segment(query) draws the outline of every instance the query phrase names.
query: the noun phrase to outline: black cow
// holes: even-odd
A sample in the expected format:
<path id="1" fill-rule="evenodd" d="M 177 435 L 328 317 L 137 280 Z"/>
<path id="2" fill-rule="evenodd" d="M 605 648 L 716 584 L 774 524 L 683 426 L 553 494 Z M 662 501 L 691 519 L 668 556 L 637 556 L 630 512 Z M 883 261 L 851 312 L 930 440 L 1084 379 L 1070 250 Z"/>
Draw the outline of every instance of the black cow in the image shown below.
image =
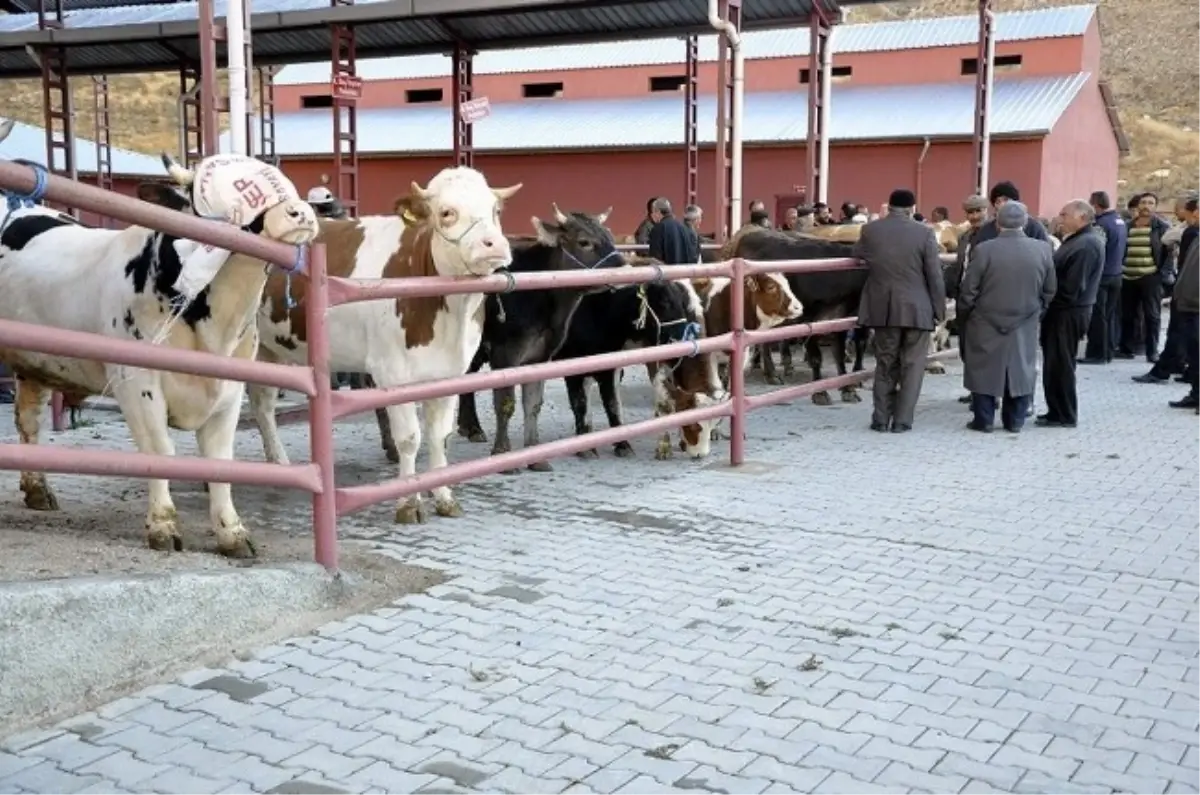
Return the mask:
<path id="1" fill-rule="evenodd" d="M 789 284 L 804 308 L 803 316 L 792 322 L 797 324 L 812 323 L 856 315 L 860 298 L 866 279 L 866 270 L 827 271 L 799 274 L 787 274 Z M 733 257 L 764 261 L 830 259 L 852 257 L 853 244 L 825 240 L 769 230 L 760 230 L 739 236 L 733 243 Z M 822 353 L 820 345 L 821 337 L 813 336 L 805 340 L 807 359 L 814 380 L 821 380 Z M 834 359 L 839 376 L 846 374 L 846 353 L 847 331 L 828 335 L 832 343 Z M 854 373 L 862 370 L 868 334 L 866 329 L 855 329 L 855 344 Z M 764 375 L 770 383 L 780 383 L 769 349 L 762 358 Z M 843 402 L 860 402 L 856 387 L 844 387 L 841 391 Z M 791 353 L 788 346 L 784 344 L 780 362 L 787 374 L 791 367 Z M 831 399 L 826 391 L 812 395 L 813 402 L 819 405 L 831 405 Z"/>
<path id="2" fill-rule="evenodd" d="M 481 346 L 467 372 L 478 372 L 486 362 L 494 370 L 549 361 L 563 344 L 572 318 L 589 289 L 555 289 L 488 295 Z M 609 230 L 603 225 L 612 208 L 597 216 L 574 212 L 564 215 L 555 207 L 555 222 L 533 219 L 538 239 L 514 244 L 511 273 L 526 273 L 581 268 L 614 267 L 624 264 Z M 510 451 L 509 424 L 515 410 L 515 387 L 503 387 L 493 391 L 497 428 L 492 454 Z M 544 382 L 521 384 L 521 394 L 524 417 L 524 443 L 526 447 L 538 445 L 538 418 L 543 402 Z M 460 395 L 458 433 L 476 442 L 487 441 L 477 414 L 474 392 Z M 529 465 L 531 470 L 545 471 L 551 468 L 548 461 Z"/>

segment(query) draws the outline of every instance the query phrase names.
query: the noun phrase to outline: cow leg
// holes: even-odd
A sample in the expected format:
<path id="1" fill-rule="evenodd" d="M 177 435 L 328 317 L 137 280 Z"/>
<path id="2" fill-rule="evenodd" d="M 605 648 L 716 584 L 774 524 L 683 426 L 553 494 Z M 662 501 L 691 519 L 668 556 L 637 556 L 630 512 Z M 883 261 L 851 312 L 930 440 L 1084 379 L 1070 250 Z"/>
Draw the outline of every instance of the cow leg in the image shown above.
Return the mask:
<path id="1" fill-rule="evenodd" d="M 776 370 L 773 353 L 773 344 L 756 346 L 762 351 L 762 356 L 764 379 L 768 384 L 779 385 L 784 382 Z"/>
<path id="2" fill-rule="evenodd" d="M 530 448 L 539 445 L 539 419 L 544 400 L 544 381 L 521 384 L 521 400 L 523 412 L 523 422 L 524 448 Z M 532 471 L 547 472 L 554 470 L 549 461 L 541 461 L 529 464 L 527 468 Z"/>
<path id="3" fill-rule="evenodd" d="M 811 336 L 805 339 L 806 358 L 811 369 L 813 382 L 822 380 L 821 368 L 823 356 L 820 345 L 820 337 Z M 813 405 L 826 406 L 832 405 L 831 397 L 825 389 L 813 394 L 811 398 Z"/>
<path id="4" fill-rule="evenodd" d="M 146 371 L 130 370 L 119 366 L 109 368 L 109 382 L 114 383 L 113 392 L 139 452 L 173 456 L 175 449 L 168 428 L 166 403 L 162 393 L 159 377 Z M 147 545 L 152 549 L 181 551 L 183 547 L 177 524 L 177 512 L 169 491 L 169 481 L 162 479 L 149 479 L 148 483 L 149 505 L 146 522 Z M 240 408 L 240 399 L 235 405 Z"/>
<path id="5" fill-rule="evenodd" d="M 381 446 L 385 453 L 386 459 L 391 463 L 398 463 L 399 457 L 392 436 L 390 422 L 385 409 L 381 408 L 374 410 L 381 439 Z M 366 373 L 354 373 L 349 376 L 349 385 L 352 390 L 369 389 L 376 388 L 376 384 L 370 375 Z"/>
<path id="6" fill-rule="evenodd" d="M 755 346 L 749 350 L 749 361 L 748 370 L 754 370 L 761 369 L 762 365 L 762 346 Z"/>
<path id="7" fill-rule="evenodd" d="M 276 408 L 278 400 L 278 390 L 274 387 L 250 384 L 248 388 L 250 408 L 259 429 L 265 457 L 268 462 L 286 465 L 290 463 L 288 456 L 279 436 L 276 418 Z M 260 361 L 272 361 L 263 356 L 260 349 Z"/>
<path id="8" fill-rule="evenodd" d="M 40 383 L 17 375 L 15 379 L 14 413 L 20 444 L 39 444 L 41 440 L 42 415 L 51 398 L 51 389 Z M 20 488 L 23 493 L 26 507 L 35 510 L 47 511 L 60 509 L 56 498 L 48 484 L 44 473 L 21 471 L 20 476 Z"/>
<path id="9" fill-rule="evenodd" d="M 516 403 L 515 387 L 508 386 L 493 390 L 493 400 L 497 426 L 495 439 L 492 451 L 492 456 L 511 451 L 511 444 L 509 434 L 509 424 L 515 413 Z"/>
<path id="10" fill-rule="evenodd" d="M 783 377 L 786 378 L 794 375 L 794 368 L 792 350 L 792 340 L 783 340 L 778 343 L 780 350 L 780 363 Z"/>
<path id="11" fill-rule="evenodd" d="M 423 403 L 425 427 L 429 460 L 429 471 L 433 472 L 447 466 L 448 441 L 454 429 L 454 423 L 457 395 L 429 400 Z M 443 517 L 461 517 L 464 512 L 447 485 L 431 489 L 436 514 Z"/>
<path id="12" fill-rule="evenodd" d="M 237 513 L 232 501 L 230 483 L 209 482 L 208 487 L 210 516 L 219 554 L 233 558 L 247 558 L 256 557 L 257 553 L 254 543 Z M 237 382 L 231 382 L 237 389 L 237 393 L 224 408 L 218 410 L 201 426 L 196 431 L 196 438 L 200 454 L 204 457 L 217 460 L 233 460 L 236 431 L 239 419 L 243 385 Z"/>
<path id="13" fill-rule="evenodd" d="M 605 411 L 610 429 L 623 425 L 622 408 L 619 391 L 616 381 L 616 371 L 603 371 L 595 375 L 603 407 Z M 628 439 L 614 443 L 614 452 L 617 457 L 625 458 L 634 456 L 634 451 Z"/>
<path id="14" fill-rule="evenodd" d="M 674 402 L 667 382 L 671 375 L 670 371 L 665 368 L 659 368 L 652 380 L 654 400 L 654 414 L 655 418 L 668 415 L 674 412 Z M 656 460 L 668 460 L 673 457 L 674 451 L 671 442 L 670 430 L 666 430 L 658 440 L 655 455 Z"/>
<path id="15" fill-rule="evenodd" d="M 415 475 L 415 465 L 422 435 L 415 404 L 408 403 L 386 408 L 392 429 L 394 442 L 399 454 L 399 474 L 401 478 Z M 398 524 L 409 524 L 424 523 L 427 519 L 421 494 L 417 493 L 401 498 L 397 505 L 394 521 Z M 431 448 L 430 462 L 432 467 L 433 453 Z"/>
<path id="16" fill-rule="evenodd" d="M 472 442 L 483 443 L 487 441 L 487 437 L 481 426 L 477 412 L 475 393 L 471 392 L 459 395 L 457 428 L 457 433 Z M 477 352 L 466 374 L 476 373 L 481 369 L 487 358 L 484 353 L 481 345 L 481 350 Z"/>
<path id="17" fill-rule="evenodd" d="M 568 395 L 568 401 L 575 419 L 575 429 L 576 435 L 584 435 L 592 432 L 588 400 L 586 376 L 570 376 L 564 378 Z M 594 449 L 587 449 L 576 453 L 578 457 L 586 459 L 593 458 L 598 458 L 598 451 Z"/>
<path id="18" fill-rule="evenodd" d="M 834 349 L 834 355 L 837 362 L 838 375 L 846 375 L 849 352 L 848 340 L 849 332 L 841 332 L 834 335 L 833 339 Z M 857 385 L 848 385 L 840 389 L 842 403 L 861 403 Z"/>
<path id="19" fill-rule="evenodd" d="M 943 347 L 944 342 L 948 348 L 948 334 L 945 321 L 937 325 L 930 337 L 928 352 L 930 356 L 939 352 Z M 929 360 L 926 364 L 925 369 L 927 373 L 940 375 L 946 373 L 946 367 L 940 360 Z"/>

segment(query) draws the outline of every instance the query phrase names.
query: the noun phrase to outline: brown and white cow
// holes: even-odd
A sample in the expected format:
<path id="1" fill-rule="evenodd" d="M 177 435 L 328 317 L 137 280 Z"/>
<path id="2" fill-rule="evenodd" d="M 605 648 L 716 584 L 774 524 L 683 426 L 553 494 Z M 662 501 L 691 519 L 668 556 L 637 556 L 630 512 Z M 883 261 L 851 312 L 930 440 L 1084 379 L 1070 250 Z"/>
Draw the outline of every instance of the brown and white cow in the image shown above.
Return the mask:
<path id="1" fill-rule="evenodd" d="M 329 275 L 356 279 L 398 279 L 427 276 L 485 276 L 512 263 L 512 250 L 500 227 L 500 204 L 522 187 L 490 188 L 481 172 L 463 166 L 441 170 L 424 189 L 414 182 L 410 193 L 397 202 L 395 216 L 368 216 L 357 220 L 322 220 L 318 241 L 326 243 Z M 463 375 L 480 345 L 484 315 L 483 293 L 439 297 L 368 301 L 333 307 L 328 314 L 332 371 L 368 373 L 380 388 Z M 271 276 L 258 317 L 262 360 L 296 363 L 306 362 L 308 338 L 303 305 L 305 282 Z M 423 402 L 430 470 L 447 466 L 446 445 L 454 426 L 457 395 Z M 422 434 L 414 404 L 405 404 L 386 408 L 399 458 L 400 476 L 413 476 Z M 268 460 L 286 463 L 287 457 L 279 438 L 274 414 L 278 391 L 272 388 L 251 387 L 250 396 Z M 399 523 L 424 522 L 426 515 L 420 494 L 401 499 L 394 518 Z M 462 510 L 448 487 L 433 489 L 434 508 L 439 516 L 461 516 Z"/>

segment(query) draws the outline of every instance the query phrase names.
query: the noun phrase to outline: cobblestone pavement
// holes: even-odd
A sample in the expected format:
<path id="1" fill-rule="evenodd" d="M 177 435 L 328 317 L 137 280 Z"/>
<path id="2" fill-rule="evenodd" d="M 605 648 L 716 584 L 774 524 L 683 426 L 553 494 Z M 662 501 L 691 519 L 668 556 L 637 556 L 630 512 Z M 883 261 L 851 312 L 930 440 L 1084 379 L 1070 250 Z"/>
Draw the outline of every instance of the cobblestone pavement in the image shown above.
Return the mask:
<path id="1" fill-rule="evenodd" d="M 750 426 L 750 466 L 736 473 L 716 463 L 653 462 L 645 439 L 635 460 L 559 461 L 554 473 L 499 476 L 459 489 L 467 517 L 396 529 L 386 506 L 359 515 L 352 527 L 390 554 L 448 571 L 456 579 L 383 610 L 335 623 L 217 670 L 197 670 L 63 723 L 0 742 L 0 791 L 13 792 L 792 792 L 1194 792 L 1198 791 L 1196 417 L 1165 406 L 1185 389 L 1131 384 L 1144 365 L 1128 363 L 1082 372 L 1082 425 L 1077 431 L 1030 429 L 1019 436 L 969 434 L 957 374 L 928 378 L 915 432 L 900 436 L 870 433 L 866 405 L 818 408 L 805 401 L 755 414 Z M 561 387 L 554 386 L 543 439 L 567 432 Z M 383 467 L 373 429 L 364 424 L 358 450 L 376 476 Z M 299 457 L 305 430 L 291 427 L 286 442 Z M 307 521 L 297 500 L 276 521 Z M 648 406 L 644 385 L 626 405 Z M 457 456 L 481 450 L 459 441 Z"/>

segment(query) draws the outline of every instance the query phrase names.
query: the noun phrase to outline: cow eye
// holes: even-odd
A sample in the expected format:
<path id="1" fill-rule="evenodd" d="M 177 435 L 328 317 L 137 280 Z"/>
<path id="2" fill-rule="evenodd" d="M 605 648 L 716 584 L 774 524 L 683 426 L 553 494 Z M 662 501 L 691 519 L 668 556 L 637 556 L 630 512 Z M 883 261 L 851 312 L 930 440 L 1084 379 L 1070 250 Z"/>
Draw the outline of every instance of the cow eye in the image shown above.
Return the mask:
<path id="1" fill-rule="evenodd" d="M 590 240 L 582 239 L 579 243 L 580 248 L 584 250 L 590 250 L 593 248 L 593 244 Z"/>
<path id="2" fill-rule="evenodd" d="M 452 221 L 457 215 L 456 211 L 448 208 L 441 211 L 440 216 L 443 221 Z"/>

